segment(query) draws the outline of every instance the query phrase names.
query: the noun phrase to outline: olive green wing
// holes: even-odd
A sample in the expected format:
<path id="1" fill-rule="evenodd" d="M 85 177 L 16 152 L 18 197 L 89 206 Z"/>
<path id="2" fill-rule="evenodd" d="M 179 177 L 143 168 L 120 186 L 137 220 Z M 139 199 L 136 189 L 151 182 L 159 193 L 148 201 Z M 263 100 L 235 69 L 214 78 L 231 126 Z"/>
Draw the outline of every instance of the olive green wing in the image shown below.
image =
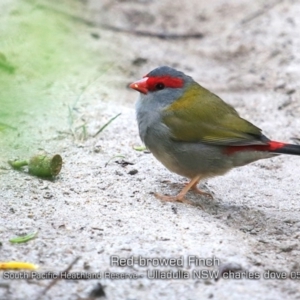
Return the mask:
<path id="1" fill-rule="evenodd" d="M 234 108 L 226 103 L 217 96 L 197 84 L 192 84 L 187 90 L 181 98 L 174 102 L 167 108 L 163 112 L 163 121 L 169 128 L 173 139 L 177 141 L 192 142 L 200 142 L 218 145 L 241 145 L 262 144 L 266 143 L 260 129 L 249 122 L 240 117 Z"/>

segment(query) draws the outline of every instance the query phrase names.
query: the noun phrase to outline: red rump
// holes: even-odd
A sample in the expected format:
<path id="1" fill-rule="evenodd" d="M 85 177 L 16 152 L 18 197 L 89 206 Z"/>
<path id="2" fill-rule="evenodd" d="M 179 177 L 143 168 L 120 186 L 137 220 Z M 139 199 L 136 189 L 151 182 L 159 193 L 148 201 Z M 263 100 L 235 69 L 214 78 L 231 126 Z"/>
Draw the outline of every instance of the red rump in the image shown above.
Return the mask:
<path id="1" fill-rule="evenodd" d="M 170 88 L 179 88 L 183 87 L 183 80 L 180 78 L 167 76 L 164 76 L 160 77 L 149 77 L 147 80 L 147 88 L 149 91 L 153 91 L 157 89 L 156 85 L 162 83 L 165 87 Z M 145 77 L 147 77 L 146 75 Z"/>
<path id="2" fill-rule="evenodd" d="M 283 143 L 274 141 L 270 141 L 267 145 L 256 145 L 238 146 L 230 146 L 225 149 L 226 154 L 232 154 L 236 152 L 245 151 L 262 151 L 277 152 L 275 151 L 282 148 L 287 144 Z"/>

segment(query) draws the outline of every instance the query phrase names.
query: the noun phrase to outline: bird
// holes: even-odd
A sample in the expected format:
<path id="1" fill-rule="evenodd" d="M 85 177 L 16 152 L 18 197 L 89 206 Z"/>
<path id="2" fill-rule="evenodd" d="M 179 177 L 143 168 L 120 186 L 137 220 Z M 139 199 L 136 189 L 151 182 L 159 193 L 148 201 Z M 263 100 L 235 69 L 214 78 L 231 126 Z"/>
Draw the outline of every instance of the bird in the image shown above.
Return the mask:
<path id="1" fill-rule="evenodd" d="M 240 167 L 261 159 L 269 158 L 282 154 L 300 155 L 300 146 L 271 140 L 263 134 L 262 130 L 240 116 L 233 106 L 228 104 L 215 94 L 203 87 L 186 74 L 168 66 L 161 66 L 156 68 L 142 78 L 130 84 L 129 87 L 140 93 L 136 104 L 136 117 L 141 140 L 154 156 L 158 160 L 169 170 L 190 180 L 177 195 L 172 196 L 155 193 L 156 197 L 161 200 L 173 202 L 177 201 L 192 204 L 185 196 L 190 189 L 199 194 L 213 198 L 211 194 L 200 190 L 197 186 L 201 180 L 225 174 L 233 168 Z"/>

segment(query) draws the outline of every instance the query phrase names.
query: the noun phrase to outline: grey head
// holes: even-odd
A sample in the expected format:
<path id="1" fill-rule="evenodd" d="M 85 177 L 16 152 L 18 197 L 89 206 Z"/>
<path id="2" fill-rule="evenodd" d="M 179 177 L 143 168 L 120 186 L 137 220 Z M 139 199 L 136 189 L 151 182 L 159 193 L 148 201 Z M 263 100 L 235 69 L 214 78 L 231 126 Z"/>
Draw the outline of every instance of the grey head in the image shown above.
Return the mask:
<path id="1" fill-rule="evenodd" d="M 140 99 L 144 102 L 151 102 L 156 107 L 164 107 L 169 105 L 177 99 L 181 97 L 188 86 L 193 82 L 194 82 L 192 78 L 177 70 L 167 66 L 162 66 L 153 70 L 146 75 L 142 79 L 131 84 L 130 87 L 140 92 Z"/>
<path id="2" fill-rule="evenodd" d="M 167 134 L 168 128 L 163 123 L 161 119 L 162 117 L 162 111 L 173 102 L 182 96 L 189 84 L 194 82 L 192 78 L 177 70 L 167 66 L 162 66 L 153 70 L 141 79 L 131 84 L 130 87 L 140 92 L 138 100 L 136 104 L 136 113 L 139 129 L 141 139 L 146 142 L 147 133 L 154 132 L 168 135 Z"/>
<path id="3" fill-rule="evenodd" d="M 164 76 L 177 77 L 184 79 L 189 76 L 186 75 L 182 72 L 168 66 L 162 66 L 154 69 L 145 76 L 150 77 L 160 77 Z"/>

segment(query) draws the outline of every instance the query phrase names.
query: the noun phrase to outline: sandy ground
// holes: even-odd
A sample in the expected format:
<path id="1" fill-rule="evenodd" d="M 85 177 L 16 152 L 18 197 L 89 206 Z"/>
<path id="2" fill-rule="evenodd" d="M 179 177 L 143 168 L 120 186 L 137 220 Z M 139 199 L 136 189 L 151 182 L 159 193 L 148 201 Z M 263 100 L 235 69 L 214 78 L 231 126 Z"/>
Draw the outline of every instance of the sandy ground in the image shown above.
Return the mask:
<path id="1" fill-rule="evenodd" d="M 299 299 L 300 274 L 299 255 L 300 218 L 299 157 L 282 156 L 254 163 L 203 183 L 203 188 L 215 194 L 213 201 L 189 193 L 188 198 L 200 204 L 204 208 L 177 203 L 162 203 L 152 195 L 156 191 L 175 195 L 187 180 L 168 171 L 148 153 L 135 151 L 132 146 L 141 145 L 135 120 L 134 105 L 137 93 L 126 88 L 127 84 L 137 79 L 159 65 L 169 65 L 180 69 L 236 107 L 241 115 L 263 129 L 266 135 L 275 140 L 292 142 L 291 138 L 300 138 L 300 101 L 299 96 L 300 48 L 300 2 L 291 0 L 279 1 L 214 0 L 210 1 L 137 1 L 85 0 L 70 6 L 44 2 L 54 8 L 93 22 L 100 26 L 90 26 L 82 22 L 77 33 L 87 46 L 95 50 L 104 48 L 112 54 L 112 64 L 97 84 L 87 89 L 77 105 L 79 119 L 86 121 L 88 134 L 84 140 L 79 134 L 71 134 L 63 119 L 67 117 L 67 108 L 58 102 L 53 119 L 45 114 L 38 130 L 25 122 L 28 137 L 37 132 L 37 141 L 30 147 L 29 154 L 42 150 L 61 154 L 64 160 L 62 172 L 54 181 L 43 180 L 8 169 L 6 160 L 20 154 L 17 149 L 3 149 L 1 160 L 0 253 L 1 261 L 19 260 L 32 262 L 40 266 L 39 272 L 58 272 L 64 270 L 79 255 L 79 260 L 72 268 L 71 272 L 99 273 L 103 278 L 96 280 L 60 280 L 45 295 L 40 296 L 50 280 L 7 280 L 0 274 L 0 299 L 85 299 L 100 281 L 108 299 Z M 124 258 L 183 258 L 184 266 L 142 266 L 136 263 L 132 266 L 112 266 L 110 262 L 112 255 Z M 228 269 L 243 271 L 249 277 L 256 272 L 261 277 L 257 279 L 193 278 L 194 270 L 223 270 Z M 203 38 L 161 39 L 105 29 L 102 24 L 112 25 L 119 28 L 169 34 L 203 33 Z M 148 270 L 169 271 L 175 272 L 181 269 L 191 276 L 187 279 L 152 279 Z M 13 236 L 37 231 L 37 238 L 25 244 L 14 245 L 7 241 Z M 188 255 L 204 258 L 218 258 L 214 266 L 188 265 Z M 104 272 L 136 274 L 139 278 L 113 280 L 105 277 Z M 118 113 L 123 113 L 97 137 L 92 136 L 98 128 Z M 277 272 L 277 276 L 296 277 L 298 271 L 298 279 L 263 279 L 268 270 Z M 72 97 L 70 90 L 63 90 L 65 98 Z M 17 137 L 8 137 L 7 145 Z M 78 22 L 66 17 L 68 23 Z M 6 9 L 10 7 L 7 0 Z"/>

